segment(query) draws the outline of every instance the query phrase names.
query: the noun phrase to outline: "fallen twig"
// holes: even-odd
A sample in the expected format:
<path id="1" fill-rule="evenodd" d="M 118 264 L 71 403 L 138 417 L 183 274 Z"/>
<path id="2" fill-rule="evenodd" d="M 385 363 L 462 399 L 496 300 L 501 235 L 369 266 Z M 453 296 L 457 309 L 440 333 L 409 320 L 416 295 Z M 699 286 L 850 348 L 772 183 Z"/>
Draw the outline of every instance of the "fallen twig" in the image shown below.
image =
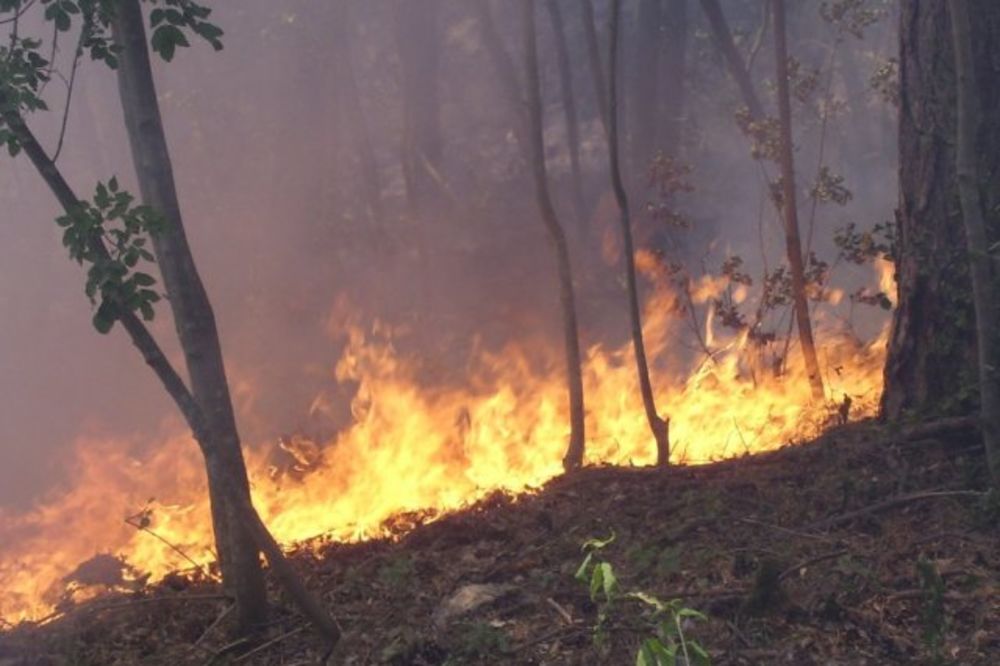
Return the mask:
<path id="1" fill-rule="evenodd" d="M 302 632 L 308 626 L 303 624 L 268 641 L 245 653 L 234 659 L 233 663 L 240 663 L 245 661 L 252 656 L 261 652 L 276 644 Z"/>
<path id="2" fill-rule="evenodd" d="M 868 506 L 861 509 L 825 519 L 814 523 L 805 529 L 810 530 L 825 529 L 848 522 L 865 515 L 882 511 L 927 499 L 954 497 L 981 497 L 984 493 L 977 491 L 960 490 L 958 491 L 942 491 L 920 492 L 888 499 Z"/>

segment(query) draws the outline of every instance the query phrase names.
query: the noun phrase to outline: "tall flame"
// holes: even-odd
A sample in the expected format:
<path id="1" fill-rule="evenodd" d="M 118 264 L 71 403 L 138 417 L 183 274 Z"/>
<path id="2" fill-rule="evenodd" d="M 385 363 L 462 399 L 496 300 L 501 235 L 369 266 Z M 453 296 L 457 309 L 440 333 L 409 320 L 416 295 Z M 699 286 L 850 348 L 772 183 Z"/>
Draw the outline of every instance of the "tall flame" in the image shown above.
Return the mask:
<path id="1" fill-rule="evenodd" d="M 445 511 L 461 507 L 495 490 L 522 491 L 535 488 L 561 472 L 560 460 L 568 438 L 567 408 L 559 356 L 513 344 L 499 352 L 478 352 L 462 385 L 427 385 L 418 379 L 418 363 L 395 352 L 392 329 L 383 325 L 363 327 L 341 303 L 336 309 L 336 327 L 347 332 L 348 344 L 334 371 L 337 380 L 357 387 L 351 407 L 354 422 L 322 446 L 298 436 L 281 441 L 290 465 L 284 473 L 274 468 L 272 447 L 251 447 L 247 453 L 255 503 L 277 538 L 285 544 L 323 534 L 338 540 L 357 540 L 385 533 L 387 519 L 406 511 Z M 141 461 L 129 457 L 132 441 L 83 439 L 77 442 L 72 488 L 24 514 L 0 514 L 0 617 L 9 622 L 46 617 L 65 599 L 79 599 L 108 587 L 125 586 L 143 571 L 154 581 L 174 570 L 213 560 L 205 481 L 195 445 L 177 426 Z M 678 342 L 689 317 L 677 317 L 677 296 L 667 281 L 658 281 L 644 306 L 644 328 L 659 408 L 670 418 L 674 462 L 696 463 L 767 450 L 817 435 L 835 418 L 837 402 L 850 395 L 851 416 L 873 415 L 880 397 L 886 334 L 867 344 L 820 325 L 819 338 L 830 403 L 812 403 L 809 382 L 800 358 L 793 353 L 780 376 L 757 360 L 749 334 L 717 331 L 709 321 L 694 324 L 711 354 L 681 348 Z M 651 464 L 656 450 L 644 418 L 631 345 L 610 349 L 595 345 L 587 351 L 583 367 L 587 411 L 588 463 Z M 130 564 L 95 586 L 78 565 L 98 553 Z M 691 302 L 709 305 L 729 284 L 709 277 L 691 284 Z M 145 506 L 143 517 L 128 524 L 122 519 Z M 654 265 L 647 257 L 639 257 L 638 265 L 648 271 Z M 737 285 L 738 300 L 746 298 L 744 285 Z"/>

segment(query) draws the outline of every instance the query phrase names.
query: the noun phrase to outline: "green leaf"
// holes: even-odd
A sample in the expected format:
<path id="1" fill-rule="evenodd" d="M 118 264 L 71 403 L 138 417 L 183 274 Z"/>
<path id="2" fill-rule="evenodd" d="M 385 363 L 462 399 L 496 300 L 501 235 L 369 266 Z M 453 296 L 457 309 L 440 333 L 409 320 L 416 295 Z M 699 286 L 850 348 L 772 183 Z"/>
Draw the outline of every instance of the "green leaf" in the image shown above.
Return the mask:
<path id="1" fill-rule="evenodd" d="M 112 328 L 117 318 L 116 308 L 107 301 L 103 301 L 93 316 L 92 321 L 94 328 L 101 334 L 107 334 Z"/>
<path id="2" fill-rule="evenodd" d="M 694 641 L 687 642 L 687 646 L 691 660 L 693 666 L 711 666 L 711 658 L 705 649 L 698 643 Z"/>
<path id="3" fill-rule="evenodd" d="M 593 570 L 591 576 L 589 589 L 590 593 L 590 597 L 592 601 L 596 602 L 599 594 L 604 586 L 603 580 L 604 570 L 599 563 Z"/>
<path id="4" fill-rule="evenodd" d="M 588 581 L 588 576 L 587 571 L 593 559 L 593 553 L 588 553 L 574 575 L 574 578 L 579 581 L 585 583 Z"/>
<path id="5" fill-rule="evenodd" d="M 591 538 L 584 542 L 580 550 L 598 550 L 602 549 L 613 542 L 615 540 L 616 536 L 613 531 L 610 536 L 606 539 Z"/>
<path id="6" fill-rule="evenodd" d="M 152 10 L 150 14 L 150 27 L 155 28 L 161 23 L 162 23 L 166 15 L 165 10 L 161 8 L 157 8 Z"/>
<path id="7" fill-rule="evenodd" d="M 152 286 L 156 284 L 155 278 L 145 273 L 138 272 L 133 275 L 133 279 L 136 285 L 142 287 L 147 287 Z"/>
<path id="8" fill-rule="evenodd" d="M 155 315 L 155 311 L 152 305 L 147 301 L 143 301 L 139 303 L 139 308 L 143 318 L 145 321 L 149 321 L 153 320 Z"/>
<path id="9" fill-rule="evenodd" d="M 610 563 L 604 562 L 597 565 L 597 568 L 601 570 L 602 587 L 605 597 L 608 602 L 612 601 L 618 590 L 618 580 Z"/>

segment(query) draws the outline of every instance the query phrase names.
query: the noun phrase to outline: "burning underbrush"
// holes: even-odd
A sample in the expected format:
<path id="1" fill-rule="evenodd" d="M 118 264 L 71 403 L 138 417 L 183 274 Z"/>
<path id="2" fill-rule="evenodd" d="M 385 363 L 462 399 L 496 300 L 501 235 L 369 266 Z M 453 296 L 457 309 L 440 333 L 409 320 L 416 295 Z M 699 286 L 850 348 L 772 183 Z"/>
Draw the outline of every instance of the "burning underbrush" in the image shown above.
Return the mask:
<path id="1" fill-rule="evenodd" d="M 350 423 L 328 438 L 291 435 L 275 445 L 248 448 L 247 454 L 256 505 L 278 539 L 289 544 L 322 535 L 340 543 L 387 536 L 392 517 L 411 512 L 432 516 L 464 507 L 498 491 L 517 493 L 536 489 L 559 474 L 568 432 L 564 384 L 556 350 L 512 344 L 498 350 L 476 349 L 460 381 L 427 382 L 420 361 L 398 352 L 399 329 L 364 322 L 341 302 L 330 319 L 330 329 L 348 340 L 334 373 L 336 382 L 353 390 Z M 733 280 L 706 276 L 677 289 L 677 281 L 657 280 L 644 309 L 644 326 L 658 404 L 670 416 L 673 462 L 694 464 L 771 450 L 813 438 L 835 423 L 873 415 L 880 394 L 886 332 L 871 341 L 860 341 L 842 321 L 816 310 L 828 402 L 811 402 L 809 381 L 793 344 L 790 349 L 781 336 L 765 339 L 754 326 L 726 328 L 719 321 L 724 307 L 747 302 L 747 289 Z M 0 514 L 0 617 L 7 623 L 51 618 L 83 600 L 110 590 L 134 590 L 180 569 L 197 569 L 204 578 L 215 577 L 205 482 L 196 446 L 179 426 L 166 426 L 141 459 L 132 455 L 136 442 L 111 438 L 81 439 L 75 448 L 74 475 L 67 489 L 25 514 Z M 588 464 L 649 465 L 656 453 L 645 423 L 630 344 L 615 347 L 593 346 L 587 352 L 584 364 Z M 318 395 L 312 409 L 320 419 L 327 400 Z"/>

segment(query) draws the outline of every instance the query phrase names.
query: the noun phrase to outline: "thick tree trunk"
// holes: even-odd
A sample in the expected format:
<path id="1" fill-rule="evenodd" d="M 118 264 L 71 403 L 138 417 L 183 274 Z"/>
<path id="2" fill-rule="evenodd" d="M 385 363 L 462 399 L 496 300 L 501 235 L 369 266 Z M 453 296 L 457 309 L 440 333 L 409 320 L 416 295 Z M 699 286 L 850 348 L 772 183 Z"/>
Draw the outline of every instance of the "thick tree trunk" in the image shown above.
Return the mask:
<path id="1" fill-rule="evenodd" d="M 1000 488 L 1000 362 L 1000 311 L 1000 296 L 997 289 L 996 263 L 988 250 L 996 240 L 988 235 L 980 190 L 984 184 L 979 174 L 977 143 L 981 121 L 981 112 L 976 75 L 977 65 L 973 54 L 970 9 L 968 0 L 949 0 L 949 5 L 957 83 L 957 143 L 956 170 L 960 203 L 967 243 L 975 313 L 980 397 L 980 420 L 989 470 L 994 486 Z"/>
<path id="2" fill-rule="evenodd" d="M 792 281 L 792 295 L 800 343 L 814 398 L 822 401 L 825 393 L 814 342 L 805 282 L 803 260 L 798 221 L 793 152 L 791 108 L 789 89 L 784 0 L 773 0 L 777 89 L 781 141 L 781 162 L 783 193 L 781 206 L 785 222 L 786 250 Z"/>
<path id="3" fill-rule="evenodd" d="M 572 71 L 569 50 L 562 13 L 557 0 L 546 0 L 556 48 L 556 55 L 566 128 L 566 137 L 571 169 L 573 203 L 579 229 L 586 233 L 587 219 L 584 201 L 580 156 L 580 144 L 578 114 L 572 82 Z"/>
<path id="4" fill-rule="evenodd" d="M 644 343 L 634 257 L 634 252 L 629 205 L 620 170 L 619 157 L 617 109 L 617 87 L 616 65 L 618 57 L 619 29 L 621 6 L 621 0 L 612 0 L 610 59 L 609 112 L 610 125 L 609 138 L 610 169 L 613 187 L 620 212 L 627 283 L 627 292 L 632 338 L 642 399 L 647 420 L 655 440 L 657 453 L 657 465 L 664 466 L 669 464 L 670 447 L 669 438 L 669 419 L 662 419 L 657 412 L 649 372 Z"/>
<path id="5" fill-rule="evenodd" d="M 961 219 L 957 185 L 955 139 L 957 135 L 955 65 L 952 51 L 947 2 L 902 1 L 900 11 L 900 82 L 899 165 L 900 202 L 897 217 L 896 277 L 900 300 L 894 315 L 886 368 L 882 409 L 884 418 L 896 419 L 907 414 L 943 414 L 967 411 L 976 399 L 976 354 L 973 307 L 965 235 Z M 977 64 L 976 85 L 984 120 L 977 134 L 977 168 L 983 186 L 981 192 L 988 236 L 995 239 L 1000 228 L 1000 123 L 992 121 L 1000 112 L 1000 71 L 995 58 L 995 36 L 1000 33 L 1000 4 L 990 0 L 975 0 L 970 3 L 973 59 Z"/>
<path id="6" fill-rule="evenodd" d="M 401 149 L 404 174 L 411 211 L 425 214 L 440 192 L 443 157 L 443 140 L 439 88 L 440 53 L 438 0 L 395 0 L 394 26 L 401 71 L 401 88 L 403 115 L 403 144 Z"/>
<path id="7" fill-rule="evenodd" d="M 566 370 L 570 407 L 570 441 L 563 463 L 567 471 L 578 468 L 582 465 L 585 445 L 584 415 L 584 402 L 577 320 L 572 272 L 565 233 L 558 219 L 549 193 L 544 151 L 540 87 L 535 29 L 534 5 L 533 0 L 521 0 L 520 5 L 522 24 L 525 41 L 525 76 L 527 92 L 530 133 L 531 160 L 538 206 L 553 248 L 557 265 L 563 323 Z"/>

